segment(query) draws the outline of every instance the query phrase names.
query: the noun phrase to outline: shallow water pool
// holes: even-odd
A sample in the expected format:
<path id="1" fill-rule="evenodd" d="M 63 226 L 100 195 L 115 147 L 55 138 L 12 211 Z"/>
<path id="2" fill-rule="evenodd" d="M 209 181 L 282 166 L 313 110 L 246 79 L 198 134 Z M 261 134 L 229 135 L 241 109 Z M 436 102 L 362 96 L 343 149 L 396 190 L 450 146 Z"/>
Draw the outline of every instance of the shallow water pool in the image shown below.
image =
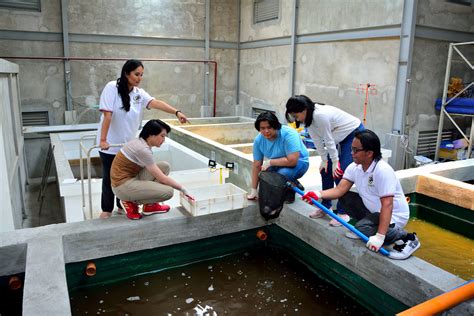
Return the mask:
<path id="1" fill-rule="evenodd" d="M 423 220 L 412 218 L 404 229 L 410 232 L 416 232 L 421 242 L 421 247 L 416 251 L 414 255 L 426 261 L 458 276 L 466 280 L 474 279 L 474 240 L 453 232 L 447 230 Z"/>
<path id="2" fill-rule="evenodd" d="M 370 315 L 367 310 L 335 287 L 311 273 L 307 268 L 284 252 L 273 248 L 265 248 L 261 250 L 256 249 L 224 257 L 164 271 L 137 276 L 118 282 L 75 291 L 70 295 L 72 312 L 76 315 L 90 314 L 139 315 L 194 314 L 196 305 L 209 306 L 219 315 L 283 315 L 290 314 L 313 315 Z"/>

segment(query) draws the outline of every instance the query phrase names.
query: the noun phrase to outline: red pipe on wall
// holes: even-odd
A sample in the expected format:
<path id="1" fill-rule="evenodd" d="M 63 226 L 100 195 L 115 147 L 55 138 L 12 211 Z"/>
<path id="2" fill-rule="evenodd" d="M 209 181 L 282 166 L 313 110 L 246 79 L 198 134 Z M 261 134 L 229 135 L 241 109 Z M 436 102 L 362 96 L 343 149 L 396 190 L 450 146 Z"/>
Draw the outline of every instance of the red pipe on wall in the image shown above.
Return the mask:
<path id="1" fill-rule="evenodd" d="M 105 58 L 83 57 L 41 57 L 37 56 L 31 57 L 7 56 L 0 56 L 0 58 L 5 59 L 35 60 L 53 60 L 76 61 L 85 60 L 108 61 L 125 61 L 130 58 Z M 216 117 L 216 99 L 217 77 L 217 62 L 213 60 L 204 60 L 182 59 L 168 59 L 146 58 L 141 58 L 138 60 L 145 61 L 151 61 L 172 62 L 195 63 L 210 63 L 214 65 L 214 85 L 213 98 L 214 96 L 213 105 L 213 116 Z"/>

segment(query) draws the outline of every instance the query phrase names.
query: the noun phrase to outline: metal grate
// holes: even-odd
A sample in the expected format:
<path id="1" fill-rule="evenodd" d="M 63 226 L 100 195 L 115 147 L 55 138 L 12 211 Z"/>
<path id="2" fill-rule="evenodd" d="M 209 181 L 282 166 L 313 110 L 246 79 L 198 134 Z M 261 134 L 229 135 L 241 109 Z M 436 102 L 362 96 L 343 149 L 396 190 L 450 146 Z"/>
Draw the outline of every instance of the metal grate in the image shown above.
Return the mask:
<path id="1" fill-rule="evenodd" d="M 24 10 L 41 12 L 41 1 L 39 0 L 0 0 L 0 8 L 16 9 L 20 10 Z"/>
<path id="2" fill-rule="evenodd" d="M 431 158 L 433 158 L 435 154 L 436 148 L 437 135 L 438 131 L 436 130 L 429 131 L 420 131 L 418 137 L 416 155 L 419 155 Z M 443 130 L 442 135 L 442 140 L 449 140 L 453 139 L 453 130 Z"/>
<path id="3" fill-rule="evenodd" d="M 50 125 L 49 120 L 49 112 L 47 111 L 30 111 L 28 112 L 22 112 L 22 120 L 23 126 L 45 126 Z"/>
<path id="4" fill-rule="evenodd" d="M 275 114 L 275 111 L 270 111 L 265 109 L 259 108 L 252 108 L 252 118 L 256 119 L 260 114 L 266 112 L 270 112 L 274 114 Z"/>
<path id="5" fill-rule="evenodd" d="M 472 0 L 446 0 L 447 1 L 445 2 L 458 4 L 466 6 L 470 6 L 474 3 L 473 2 Z"/>
<path id="6" fill-rule="evenodd" d="M 279 17 L 279 0 L 254 0 L 254 23 L 258 23 L 271 20 L 278 19 Z"/>

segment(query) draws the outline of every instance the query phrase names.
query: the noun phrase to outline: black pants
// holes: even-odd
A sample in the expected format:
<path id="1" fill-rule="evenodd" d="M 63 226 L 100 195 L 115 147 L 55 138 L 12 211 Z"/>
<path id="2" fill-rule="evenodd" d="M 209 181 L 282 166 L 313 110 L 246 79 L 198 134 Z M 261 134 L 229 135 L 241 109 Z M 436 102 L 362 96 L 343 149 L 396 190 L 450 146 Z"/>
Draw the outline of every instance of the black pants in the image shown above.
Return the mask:
<path id="1" fill-rule="evenodd" d="M 343 208 L 350 217 L 358 221 L 354 226 L 356 228 L 362 233 L 368 237 L 375 235 L 378 230 L 380 216 L 380 212 L 371 213 L 364 205 L 361 197 L 357 193 L 349 191 L 342 197 L 338 200 Z M 396 227 L 394 223 L 389 225 L 384 244 L 386 245 L 402 238 L 408 234 L 402 228 Z"/>
<path id="2" fill-rule="evenodd" d="M 114 200 L 115 196 L 112 190 L 111 184 L 110 173 L 111 168 L 115 155 L 99 152 L 100 157 L 102 162 L 102 186 L 101 203 L 101 207 L 103 212 L 112 212 L 114 208 Z M 123 208 L 120 204 L 120 199 L 116 198 L 117 208 Z"/>

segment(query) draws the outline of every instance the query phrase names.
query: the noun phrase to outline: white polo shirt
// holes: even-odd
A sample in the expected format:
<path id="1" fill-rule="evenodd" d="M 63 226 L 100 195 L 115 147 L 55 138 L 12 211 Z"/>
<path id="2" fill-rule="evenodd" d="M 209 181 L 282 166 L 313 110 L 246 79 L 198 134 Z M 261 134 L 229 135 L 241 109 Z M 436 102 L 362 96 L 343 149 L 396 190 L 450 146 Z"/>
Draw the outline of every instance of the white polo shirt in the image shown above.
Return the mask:
<path id="1" fill-rule="evenodd" d="M 138 131 L 143 114 L 144 109 L 153 98 L 144 90 L 135 86 L 129 94 L 130 98 L 130 110 L 127 112 L 122 109 L 123 105 L 122 100 L 118 92 L 116 85 L 116 81 L 110 81 L 104 88 L 100 97 L 99 111 L 112 112 L 112 118 L 107 135 L 107 143 L 112 144 L 124 144 L 137 137 Z M 119 147 L 111 147 L 107 150 L 101 150 L 101 152 L 116 155 L 120 149 Z M 101 115 L 97 138 L 97 144 L 100 144 L 100 139 L 102 124 L 104 117 L 105 116 Z"/>
<path id="2" fill-rule="evenodd" d="M 333 160 L 339 159 L 336 145 L 342 141 L 360 125 L 361 121 L 352 115 L 336 107 L 329 105 L 316 104 L 311 125 L 306 128 L 316 147 L 316 150 L 323 160 L 326 160 L 328 153 L 332 161 Z"/>
<path id="3" fill-rule="evenodd" d="M 380 212 L 382 206 L 380 199 L 384 197 L 393 196 L 393 208 L 392 212 L 391 223 L 395 223 L 396 226 L 402 228 L 407 224 L 409 217 L 409 207 L 402 189 L 400 182 L 397 178 L 394 171 L 391 166 L 382 160 L 372 162 L 367 171 L 363 170 L 362 165 L 351 163 L 345 170 L 343 178 L 355 184 L 358 192 L 365 206 L 371 213 Z"/>

